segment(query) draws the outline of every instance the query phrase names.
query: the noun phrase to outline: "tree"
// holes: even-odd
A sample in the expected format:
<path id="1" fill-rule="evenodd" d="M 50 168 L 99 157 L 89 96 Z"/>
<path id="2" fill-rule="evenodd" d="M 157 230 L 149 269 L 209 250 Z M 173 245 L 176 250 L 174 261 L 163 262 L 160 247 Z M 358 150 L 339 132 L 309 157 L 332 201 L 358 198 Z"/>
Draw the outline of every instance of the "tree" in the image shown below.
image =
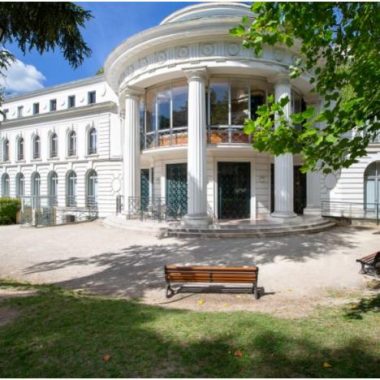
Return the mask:
<path id="1" fill-rule="evenodd" d="M 380 3 L 347 3 L 343 2 L 325 3 L 254 3 L 251 7 L 253 18 L 243 17 L 241 24 L 231 30 L 231 34 L 242 39 L 243 46 L 254 50 L 257 55 L 261 54 L 265 45 L 280 45 L 290 47 L 300 44 L 299 58 L 289 69 L 290 78 L 296 78 L 308 72 L 314 92 L 320 95 L 325 102 L 319 116 L 311 106 L 306 111 L 295 114 L 287 121 L 281 109 L 289 99 L 283 99 L 277 103 L 270 97 L 267 104 L 259 108 L 256 121 L 247 120 L 245 124 L 246 133 L 252 135 L 253 148 L 277 155 L 288 152 L 302 155 L 304 160 L 303 171 L 310 170 L 320 167 L 326 172 L 349 166 L 365 155 L 367 146 L 380 133 Z"/>
<path id="2" fill-rule="evenodd" d="M 27 2 L 4 2 L 0 4 L 0 47 L 8 43 L 16 42 L 18 46 L 24 54 L 28 51 L 35 49 L 41 54 L 48 51 L 53 51 L 57 48 L 59 48 L 70 65 L 75 68 L 79 66 L 85 58 L 90 56 L 91 51 L 83 39 L 80 30 L 92 16 L 90 11 L 85 10 L 81 7 L 72 3 L 62 2 L 29 3 Z M 13 54 L 4 48 L 0 50 L 0 75 L 4 75 L 6 70 L 14 59 Z M 0 105 L 2 100 L 0 92 Z"/>

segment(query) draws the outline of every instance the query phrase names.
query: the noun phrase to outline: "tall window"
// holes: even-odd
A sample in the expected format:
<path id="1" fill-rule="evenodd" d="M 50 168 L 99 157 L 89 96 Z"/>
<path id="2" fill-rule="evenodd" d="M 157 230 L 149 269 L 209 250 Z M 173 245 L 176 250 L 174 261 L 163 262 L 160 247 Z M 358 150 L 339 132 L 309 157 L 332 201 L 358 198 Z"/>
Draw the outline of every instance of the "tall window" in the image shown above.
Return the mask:
<path id="1" fill-rule="evenodd" d="M 19 118 L 23 117 L 23 106 L 18 106 L 17 111 L 17 117 Z"/>
<path id="2" fill-rule="evenodd" d="M 20 160 L 24 160 L 24 140 L 21 136 L 17 141 L 17 158 L 20 162 Z"/>
<path id="3" fill-rule="evenodd" d="M 6 173 L 5 172 L 2 176 L 1 185 L 1 193 L 2 197 L 9 197 L 10 195 L 10 182 L 9 175 Z"/>
<path id="4" fill-rule="evenodd" d="M 380 201 L 380 160 L 372 163 L 366 168 L 364 176 L 365 203 L 365 207 L 367 211 L 376 211 L 377 206 Z"/>
<path id="5" fill-rule="evenodd" d="M 187 119 L 188 115 L 188 86 L 184 83 L 178 83 L 170 87 L 166 86 L 152 89 L 147 92 L 146 99 L 146 110 L 145 139 L 142 146 L 149 147 L 153 146 L 155 140 L 158 145 L 166 145 L 176 138 L 173 134 L 177 135 L 183 131 L 186 132 L 188 123 Z"/>
<path id="6" fill-rule="evenodd" d="M 39 159 L 40 157 L 40 137 L 37 135 L 35 135 L 33 139 L 33 159 Z"/>
<path id="7" fill-rule="evenodd" d="M 209 99 L 210 107 L 210 125 L 229 125 L 229 83 L 212 83 L 209 89 L 209 93 L 210 101 Z"/>
<path id="8" fill-rule="evenodd" d="M 77 177 L 75 172 L 73 171 L 69 171 L 66 176 L 66 206 L 69 207 L 75 207 L 76 205 L 76 193 Z"/>
<path id="9" fill-rule="evenodd" d="M 75 156 L 76 154 L 76 135 L 75 131 L 70 131 L 68 137 L 68 156 Z"/>
<path id="10" fill-rule="evenodd" d="M 34 197 L 39 197 L 40 195 L 40 174 L 37 172 L 33 172 L 31 178 L 31 195 Z"/>
<path id="11" fill-rule="evenodd" d="M 98 153 L 97 152 L 97 132 L 95 128 L 94 127 L 90 129 L 88 133 L 88 153 L 89 155 Z"/>
<path id="12" fill-rule="evenodd" d="M 16 197 L 23 197 L 25 194 L 25 182 L 23 173 L 18 172 L 16 176 Z"/>
<path id="13" fill-rule="evenodd" d="M 87 173 L 86 178 L 86 206 L 89 207 L 96 207 L 97 205 L 97 185 L 98 181 L 97 174 L 95 170 L 91 170 Z"/>
<path id="14" fill-rule="evenodd" d="M 92 91 L 88 92 L 88 104 L 92 104 L 96 103 L 96 91 Z"/>
<path id="15" fill-rule="evenodd" d="M 231 125 L 243 125 L 245 120 L 245 119 L 249 117 L 249 89 L 247 86 L 237 85 L 232 84 L 230 89 L 231 93 Z"/>
<path id="16" fill-rule="evenodd" d="M 57 100 L 55 99 L 51 99 L 50 102 L 50 111 L 56 111 L 57 107 Z"/>
<path id="17" fill-rule="evenodd" d="M 71 95 L 73 96 L 69 96 L 68 99 L 68 108 L 72 108 L 75 107 L 75 95 Z"/>
<path id="18" fill-rule="evenodd" d="M 3 142 L 3 161 L 9 161 L 9 140 L 7 139 L 6 138 Z"/>
<path id="19" fill-rule="evenodd" d="M 51 134 L 50 139 L 50 158 L 54 158 L 58 156 L 58 137 L 56 133 L 55 132 Z"/>
<path id="20" fill-rule="evenodd" d="M 34 103 L 33 106 L 33 114 L 35 115 L 39 114 L 39 103 Z"/>
<path id="21" fill-rule="evenodd" d="M 259 107 L 265 103 L 265 93 L 262 91 L 253 91 L 250 96 L 250 107 L 251 119 L 255 120 L 258 116 L 257 111 Z"/>
<path id="22" fill-rule="evenodd" d="M 48 187 L 49 205 L 51 206 L 55 206 L 57 205 L 58 185 L 58 176 L 56 172 L 55 171 L 51 171 L 48 175 Z"/>

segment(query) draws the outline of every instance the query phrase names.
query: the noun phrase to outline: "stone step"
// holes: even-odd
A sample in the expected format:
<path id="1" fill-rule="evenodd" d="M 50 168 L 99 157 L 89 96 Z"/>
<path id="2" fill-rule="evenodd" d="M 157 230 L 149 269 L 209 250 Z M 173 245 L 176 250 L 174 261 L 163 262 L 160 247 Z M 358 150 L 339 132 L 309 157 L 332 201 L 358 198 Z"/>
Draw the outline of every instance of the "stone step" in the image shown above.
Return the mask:
<path id="1" fill-rule="evenodd" d="M 334 222 L 325 222 L 318 225 L 306 226 L 278 227 L 274 228 L 254 229 L 253 228 L 244 230 L 240 229 L 230 230 L 195 230 L 193 229 L 190 231 L 186 229 L 168 229 L 167 234 L 170 237 L 193 237 L 216 238 L 246 238 L 250 237 L 283 236 L 300 233 L 317 233 L 336 226 Z"/>

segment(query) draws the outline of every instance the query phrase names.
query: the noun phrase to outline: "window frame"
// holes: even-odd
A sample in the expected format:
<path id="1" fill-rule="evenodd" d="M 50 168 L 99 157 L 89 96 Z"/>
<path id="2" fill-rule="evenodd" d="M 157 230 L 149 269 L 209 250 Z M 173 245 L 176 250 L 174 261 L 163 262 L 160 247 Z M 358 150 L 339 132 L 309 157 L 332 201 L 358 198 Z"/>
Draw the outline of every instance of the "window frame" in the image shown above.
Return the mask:
<path id="1" fill-rule="evenodd" d="M 40 103 L 38 102 L 34 103 L 33 104 L 33 115 L 38 115 L 40 112 Z"/>
<path id="2" fill-rule="evenodd" d="M 87 154 L 90 155 L 95 155 L 98 153 L 97 150 L 97 130 L 95 127 L 91 127 L 88 131 L 87 138 Z M 95 136 L 94 138 L 92 137 Z"/>
<path id="3" fill-rule="evenodd" d="M 76 96 L 74 95 L 69 95 L 68 98 L 68 109 L 73 108 L 77 107 L 76 106 Z"/>
<path id="4" fill-rule="evenodd" d="M 70 157 L 76 157 L 77 153 L 77 135 L 75 131 L 74 130 L 70 130 L 68 133 L 67 138 L 67 156 Z"/>
<path id="5" fill-rule="evenodd" d="M 88 105 L 93 104 L 97 103 L 96 102 L 96 91 L 88 91 L 87 96 L 87 103 Z M 92 95 L 93 97 L 93 101 L 91 101 L 92 99 Z"/>
<path id="6" fill-rule="evenodd" d="M 41 140 L 39 135 L 37 134 L 33 136 L 32 143 L 32 159 L 35 160 L 41 159 Z M 36 148 L 37 146 L 37 150 Z"/>
<path id="7" fill-rule="evenodd" d="M 49 111 L 51 112 L 55 112 L 57 109 L 57 100 L 55 97 L 54 99 L 50 99 L 49 104 Z M 54 103 L 54 108 L 53 106 Z"/>

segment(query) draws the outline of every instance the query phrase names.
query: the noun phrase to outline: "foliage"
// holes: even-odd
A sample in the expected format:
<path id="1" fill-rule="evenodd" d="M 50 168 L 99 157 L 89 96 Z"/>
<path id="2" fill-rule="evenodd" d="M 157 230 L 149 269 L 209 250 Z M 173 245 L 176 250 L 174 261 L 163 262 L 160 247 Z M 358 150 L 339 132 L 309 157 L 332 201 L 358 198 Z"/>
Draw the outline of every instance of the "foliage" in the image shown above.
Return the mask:
<path id="1" fill-rule="evenodd" d="M 290 78 L 308 77 L 314 93 L 319 94 L 324 101 L 324 105 L 319 115 L 310 108 L 305 112 L 294 115 L 287 121 L 278 105 L 273 99 L 258 112 L 260 117 L 256 121 L 248 120 L 245 125 L 245 131 L 253 137 L 253 147 L 261 151 L 267 151 L 276 155 L 288 152 L 295 154 L 300 152 L 304 159 L 303 170 L 310 170 L 320 165 L 325 172 L 349 166 L 365 155 L 367 146 L 379 134 L 380 84 L 380 3 L 367 3 L 363 2 L 349 3 L 342 2 L 308 3 L 259 3 L 252 4 L 253 18 L 243 17 L 241 24 L 231 30 L 231 34 L 242 39 L 243 46 L 254 50 L 255 54 L 261 55 L 265 46 L 275 45 L 298 49 L 299 58 L 289 68 Z M 279 117 L 279 128 L 274 128 L 276 113 Z M 302 128 L 293 128 L 301 124 Z"/>
<path id="2" fill-rule="evenodd" d="M 84 27 L 85 23 L 92 17 L 90 11 L 86 11 L 80 6 L 73 3 L 63 2 L 2 2 L 0 5 L 0 46 L 9 43 L 16 42 L 23 53 L 36 49 L 38 53 L 42 54 L 48 51 L 54 51 L 57 47 L 61 50 L 65 59 L 75 68 L 83 62 L 84 58 L 90 56 L 91 51 L 83 39 L 80 29 Z M 14 59 L 12 53 L 3 48 L 0 52 L 0 75 L 4 75 L 5 72 Z M 0 105 L 2 99 L 0 96 Z"/>
<path id="3" fill-rule="evenodd" d="M 102 67 L 98 69 L 96 73 L 96 75 L 100 75 L 104 74 L 104 67 Z"/>
<path id="4" fill-rule="evenodd" d="M 38 293 L 28 297 L 18 297 L 1 302 L 0 310 L 13 310 L 20 314 L 18 318 L 0 328 L 0 377 L 218 377 L 222 378 L 237 377 L 249 378 L 254 377 L 379 377 L 380 333 L 379 314 L 377 309 L 367 310 L 362 316 L 363 320 L 347 318 L 344 310 L 339 308 L 321 309 L 315 315 L 299 319 L 282 319 L 260 313 L 238 312 L 193 312 L 147 306 L 132 301 L 86 296 L 51 286 L 32 286 Z M 0 286 L 10 286 L 9 282 L 0 282 Z"/>
<path id="5" fill-rule="evenodd" d="M 0 198 L 0 225 L 8 224 L 12 224 L 16 223 L 16 216 L 18 211 L 20 210 L 21 204 L 20 200 L 15 198 L 10 198 L 2 197 L 4 198 Z"/>

